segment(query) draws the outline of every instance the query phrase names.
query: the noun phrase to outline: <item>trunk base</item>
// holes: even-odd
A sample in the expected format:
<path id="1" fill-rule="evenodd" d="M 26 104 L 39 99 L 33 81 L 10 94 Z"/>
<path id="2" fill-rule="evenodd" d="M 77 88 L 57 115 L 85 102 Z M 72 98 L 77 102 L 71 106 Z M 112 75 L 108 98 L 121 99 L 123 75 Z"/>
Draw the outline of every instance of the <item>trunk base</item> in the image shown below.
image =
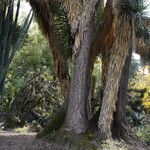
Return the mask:
<path id="1" fill-rule="evenodd" d="M 37 136 L 39 138 L 41 138 L 50 134 L 60 129 L 62 126 L 64 122 L 66 114 L 66 109 L 62 108 L 57 112 L 56 111 L 56 115 L 55 113 L 52 118 L 48 123 L 43 129 L 43 130 L 38 133 Z"/>
<path id="2" fill-rule="evenodd" d="M 59 150 L 61 149 L 66 150 L 96 150 L 97 148 L 91 141 L 89 137 L 90 137 L 90 134 L 84 134 L 78 135 L 71 132 L 69 132 L 65 131 L 63 128 L 54 133 L 50 134 L 43 138 L 45 139 L 49 141 L 49 142 L 53 144 L 57 147 L 58 147 Z"/>
<path id="3" fill-rule="evenodd" d="M 114 138 L 116 138 L 120 140 L 120 139 L 124 141 L 125 141 L 126 144 L 130 146 L 129 149 L 130 150 L 150 150 L 150 148 L 141 140 L 134 134 L 130 126 L 126 123 L 127 124 L 123 123 L 117 123 L 115 124 L 114 122 L 113 129 L 113 134 Z"/>
<path id="4" fill-rule="evenodd" d="M 39 138 L 45 138 L 49 141 L 53 143 L 56 147 L 58 146 L 59 148 L 57 149 L 72 150 L 96 150 L 93 148 L 97 147 L 101 147 L 101 140 L 104 139 L 102 135 L 98 134 L 98 129 L 97 125 L 99 110 L 98 111 L 89 122 L 90 128 L 90 132 L 85 134 L 78 135 L 71 132 L 67 132 L 62 128 L 63 129 L 59 129 L 62 127 L 66 114 L 66 113 L 65 109 L 61 109 L 60 111 L 56 113 L 56 114 L 51 121 L 50 121 L 48 126 L 41 132 L 36 136 Z M 149 150 L 149 149 L 145 143 L 140 140 L 137 136 L 135 136 L 130 127 L 126 122 L 126 124 L 115 122 L 117 123 L 114 122 L 112 130 L 113 135 L 113 139 L 122 140 L 126 143 L 129 148 L 129 150 Z M 59 123 L 59 125 L 57 126 L 55 125 Z"/>

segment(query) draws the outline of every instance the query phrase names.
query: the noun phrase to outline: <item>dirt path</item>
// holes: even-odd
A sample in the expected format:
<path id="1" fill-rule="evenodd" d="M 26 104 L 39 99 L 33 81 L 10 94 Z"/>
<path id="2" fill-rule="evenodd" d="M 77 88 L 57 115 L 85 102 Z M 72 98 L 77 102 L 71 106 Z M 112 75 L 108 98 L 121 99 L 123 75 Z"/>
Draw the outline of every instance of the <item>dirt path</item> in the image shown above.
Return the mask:
<path id="1" fill-rule="evenodd" d="M 36 137 L 36 133 L 24 133 L 24 134 L 9 132 L 10 131 L 5 132 L 1 132 L 0 130 L 0 150 L 56 150 L 52 145 L 45 142 L 39 139 L 34 138 Z"/>

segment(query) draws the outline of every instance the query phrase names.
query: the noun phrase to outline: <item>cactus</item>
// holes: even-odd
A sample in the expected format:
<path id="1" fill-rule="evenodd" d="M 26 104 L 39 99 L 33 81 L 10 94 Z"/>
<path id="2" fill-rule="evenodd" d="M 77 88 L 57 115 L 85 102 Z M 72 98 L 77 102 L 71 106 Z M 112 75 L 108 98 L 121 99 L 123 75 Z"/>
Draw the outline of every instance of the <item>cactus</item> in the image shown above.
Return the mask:
<path id="1" fill-rule="evenodd" d="M 2 99 L 5 82 L 6 75 L 8 70 L 9 66 L 13 59 L 17 50 L 18 50 L 26 35 L 30 25 L 33 17 L 32 12 L 33 11 L 30 11 L 24 22 L 20 26 L 18 23 L 18 19 L 20 7 L 20 0 L 17 0 L 17 8 L 15 12 L 14 7 L 14 0 L 7 1 L 7 2 L 4 0 L 0 0 L 0 100 Z"/>

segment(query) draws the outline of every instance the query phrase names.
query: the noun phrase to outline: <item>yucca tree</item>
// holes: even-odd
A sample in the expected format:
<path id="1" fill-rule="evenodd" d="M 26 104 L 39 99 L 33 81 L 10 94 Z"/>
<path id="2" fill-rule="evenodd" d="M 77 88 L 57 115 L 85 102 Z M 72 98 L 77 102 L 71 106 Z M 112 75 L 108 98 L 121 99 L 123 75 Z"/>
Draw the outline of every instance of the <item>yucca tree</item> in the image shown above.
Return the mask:
<path id="1" fill-rule="evenodd" d="M 86 78 L 85 78 L 84 82 L 80 77 L 87 74 L 88 68 L 88 63 L 82 62 L 83 64 L 80 63 L 80 59 L 84 59 L 88 62 L 89 53 L 87 56 L 86 52 L 84 56 L 84 50 L 81 50 L 81 52 L 82 56 L 79 55 L 80 43 L 81 45 L 80 40 L 85 40 L 81 38 L 84 37 L 82 36 L 87 37 L 87 35 L 85 36 L 83 35 L 85 29 L 83 24 L 87 24 L 90 26 L 92 25 L 89 22 L 91 18 L 89 17 L 89 21 L 85 20 L 85 19 L 84 16 L 82 22 L 79 28 L 79 22 L 80 22 L 78 14 L 83 8 L 81 10 L 81 5 L 80 1 L 74 2 L 69 1 L 69 3 L 60 3 L 60 8 L 61 7 L 67 9 L 68 9 L 68 14 L 66 14 L 67 23 L 70 27 L 70 34 L 74 40 L 74 42 L 72 45 L 70 44 L 74 54 L 74 62 L 77 66 L 77 68 L 75 67 L 73 72 L 77 72 L 74 70 L 81 70 L 80 75 L 78 74 L 73 73 L 74 75 L 75 76 L 70 79 L 75 80 L 71 82 L 70 94 L 73 91 L 83 91 L 84 88 L 89 86 L 89 84 Z M 59 72 L 57 73 L 59 78 L 62 80 L 59 81 L 63 81 L 61 78 L 61 74 L 64 72 L 64 80 L 66 78 L 67 80 L 67 76 L 68 72 L 66 71 L 65 73 L 64 71 L 67 66 L 65 66 L 66 61 L 62 54 L 64 49 L 61 48 L 63 48 L 59 42 L 57 35 L 58 31 L 56 28 L 55 24 L 56 18 L 54 17 L 53 10 L 52 10 L 48 12 L 50 13 L 49 14 L 44 11 L 39 11 L 45 13 L 37 15 L 38 20 L 40 19 L 41 24 L 44 25 L 43 22 L 42 18 L 40 18 L 40 15 L 46 15 L 46 17 L 42 17 L 48 19 L 47 24 L 48 22 L 47 27 L 49 27 L 49 31 L 50 29 L 52 30 L 45 33 L 48 35 L 49 42 L 52 49 L 52 51 L 54 58 L 58 57 L 57 58 L 54 62 L 54 63 L 57 68 Z M 84 104 L 78 108 L 79 110 L 79 114 L 77 114 L 76 119 L 71 118 L 78 123 L 79 123 L 81 127 L 77 129 L 81 132 L 83 129 L 81 124 L 80 123 L 78 116 L 80 116 L 82 110 L 83 112 L 83 122 L 87 122 L 86 115 L 86 111 L 84 114 L 84 109 L 87 95 L 83 94 L 83 99 L 82 99 L 78 97 L 75 97 L 79 95 L 74 93 L 76 95 L 72 95 L 69 99 L 69 103 L 68 111 L 72 111 L 73 110 L 69 108 L 76 108 L 75 106 L 71 106 L 73 99 L 76 99 L 76 105 L 80 102 Z M 52 8 L 53 4 L 59 3 L 58 1 L 46 1 L 42 2 L 30 1 L 31 6 L 36 9 L 38 4 L 39 6 L 39 10 L 43 8 L 45 10 L 46 7 L 43 6 L 47 6 L 51 8 Z M 90 5 L 92 4 L 93 5 L 93 9 L 95 9 L 97 1 L 96 2 L 92 1 L 93 2 L 85 5 L 87 5 L 84 11 L 88 12 L 93 17 L 95 11 L 91 10 L 91 12 L 89 11 L 88 10 Z M 72 131 L 74 125 L 73 124 L 71 125 L 70 123 L 71 119 L 66 119 L 66 127 L 71 129 Z M 81 83 L 85 82 L 81 85 L 79 81 L 79 85 L 77 86 L 72 85 L 76 80 L 81 80 Z M 83 49 L 87 46 L 89 50 L 91 44 L 87 43 L 89 46 L 83 45 Z M 89 41 L 90 43 L 94 40 L 90 39 L 86 39 L 87 42 Z M 56 44 L 54 44 L 54 40 L 56 37 Z M 85 12 L 84 12 L 82 16 L 86 15 Z M 81 32 L 78 31 L 78 34 L 76 30 L 81 30 Z M 70 118 L 69 114 L 68 116 L 67 114 L 67 118 Z M 43 27 L 42 25 L 42 29 L 47 29 Z M 84 69 L 80 69 L 81 66 Z M 87 126 L 87 123 L 85 123 L 85 126 Z M 93 30 L 91 27 L 88 27 L 92 29 L 89 30 Z M 73 13 L 74 17 L 72 18 Z M 59 65 L 59 64 L 63 66 L 59 66 Z M 93 33 L 92 31 L 89 32 Z M 83 84 L 84 87 L 82 87 Z M 67 41 L 70 42 L 72 41 Z M 88 84 L 87 86 L 85 85 Z M 68 92 L 68 87 L 67 90 Z"/>
<path id="2" fill-rule="evenodd" d="M 67 104 L 65 108 L 67 111 L 63 127 L 64 131 L 70 131 L 77 134 L 84 133 L 87 129 L 89 124 L 89 120 L 87 112 L 88 108 L 88 95 L 90 90 L 93 67 L 96 57 L 101 54 L 103 61 L 103 79 L 104 93 L 99 122 L 99 133 L 101 138 L 111 138 L 111 134 L 112 128 L 111 128 L 119 87 L 119 83 L 123 67 L 127 56 L 131 38 L 134 32 L 134 15 L 138 12 L 134 10 L 133 3 L 129 0 L 107 0 L 107 3 L 104 9 L 103 1 L 97 0 L 82 1 L 78 0 L 75 1 L 71 0 L 46 0 L 42 1 L 32 0 L 28 0 L 35 13 L 38 23 L 49 42 L 53 57 L 55 68 L 62 87 L 66 92 L 64 96 L 67 100 Z M 68 69 L 68 60 L 70 60 L 73 66 L 71 78 Z M 61 41 L 60 37 L 64 39 L 69 39 L 64 42 L 64 40 Z M 70 57 L 65 57 L 67 53 Z M 72 80 L 70 84 L 69 78 Z M 64 44 L 68 47 L 63 47 Z M 65 28 L 68 32 L 66 34 Z"/>
<path id="3" fill-rule="evenodd" d="M 25 36 L 26 35 L 30 25 L 31 24 L 32 16 L 31 12 L 30 12 L 22 25 L 19 25 L 18 23 L 18 19 L 20 7 L 20 0 L 18 0 L 17 4 L 17 8 L 15 12 L 14 0 L 7 1 L 3 0 L 1 0 L 0 3 L 0 98 L 2 97 L 5 81 L 6 75 L 10 64 L 14 57 L 15 53 L 19 48 Z"/>
<path id="4" fill-rule="evenodd" d="M 146 59 L 145 63 L 149 64 L 150 59 L 149 51 L 150 53 L 149 41 L 150 41 L 149 36 L 148 30 L 150 26 L 148 25 L 149 19 L 149 18 L 141 16 L 139 21 L 139 16 L 135 21 L 135 24 L 137 24 L 135 27 L 135 32 L 136 39 L 133 38 L 135 38 L 133 35 L 132 37 L 128 55 L 126 59 L 125 65 L 124 65 L 120 81 L 119 88 L 118 97 L 118 101 L 116 105 L 116 111 L 113 123 L 114 128 L 116 128 L 115 130 L 119 135 L 120 136 L 124 138 L 130 142 L 134 142 L 133 141 L 137 144 L 135 145 L 141 145 L 141 143 L 137 138 L 132 132 L 131 127 L 130 127 L 126 118 L 126 108 L 128 101 L 127 95 L 128 85 L 129 72 L 130 68 L 131 60 L 132 53 L 133 51 L 139 54 L 140 54 L 142 61 L 143 61 L 145 57 Z M 131 137 L 136 140 L 131 141 Z M 140 20 L 142 20 L 143 20 L 142 23 Z"/>
<path id="5" fill-rule="evenodd" d="M 141 2 L 135 1 L 118 1 L 114 2 L 114 8 L 116 15 L 114 16 L 119 18 L 115 18 L 116 37 L 113 44 L 111 49 L 109 66 L 107 70 L 106 84 L 104 86 L 104 93 L 102 106 L 99 119 L 99 126 L 100 136 L 103 138 L 109 138 L 111 137 L 111 133 L 115 128 L 115 134 L 117 133 L 119 137 L 123 138 L 130 143 L 135 143 L 140 147 L 136 149 L 141 149 L 141 145 L 143 145 L 144 144 L 139 141 L 138 141 L 136 136 L 134 136 L 130 127 L 128 123 L 127 122 L 126 117 L 127 95 L 128 81 L 129 71 L 131 60 L 132 52 L 136 50 L 135 35 L 135 20 L 144 8 L 143 4 Z M 116 111 L 115 113 L 114 115 L 114 111 Z"/>
<path id="6" fill-rule="evenodd" d="M 112 4 L 114 8 L 115 12 L 115 17 L 114 21 L 115 25 L 116 35 L 112 48 L 110 58 L 109 66 L 107 72 L 107 76 L 103 99 L 100 115 L 99 120 L 99 125 L 100 135 L 104 138 L 111 138 L 111 128 L 113 117 L 113 112 L 114 112 L 116 108 L 117 94 L 119 86 L 119 82 L 121 75 L 122 68 L 123 68 L 128 51 L 132 29 L 134 26 L 134 18 L 129 19 L 130 15 L 133 17 L 131 12 L 126 12 L 127 8 L 125 8 L 126 4 L 129 8 L 130 4 L 130 1 L 125 1 L 119 0 L 121 1 L 114 1 Z"/>
<path id="7" fill-rule="evenodd" d="M 74 46 L 74 50 L 78 45 L 79 37 L 74 35 L 75 29 L 76 24 L 70 21 L 70 12 L 67 17 L 67 13 L 65 11 L 67 7 L 65 3 L 64 5 L 58 1 L 52 2 L 54 1 L 48 2 L 50 1 L 39 2 L 41 1 L 29 1 L 34 11 L 35 11 L 36 17 L 41 28 L 44 33 L 48 38 L 53 55 L 54 60 L 54 64 L 57 71 L 56 73 L 61 82 L 65 81 L 65 83 L 67 83 L 68 77 L 67 65 L 67 61 L 63 54 L 66 50 L 61 45 L 59 38 L 60 36 L 58 31 L 57 24 L 54 23 L 58 21 L 60 25 L 66 24 L 67 27 L 69 24 L 69 38 L 71 34 L 71 38 L 64 44 L 69 45 L 71 46 L 67 46 L 72 49 L 68 49 L 67 53 L 72 54 L 73 48 Z M 96 39 L 93 43 L 93 47 L 90 47 L 90 57 L 89 64 L 90 68 L 89 72 L 91 75 L 93 66 L 96 57 L 103 48 L 97 43 L 101 43 L 102 47 L 105 47 L 105 41 L 111 41 L 108 37 L 110 30 L 102 30 L 102 29 L 106 23 L 106 21 L 109 22 L 106 18 L 110 18 L 110 22 L 107 26 L 108 28 L 112 26 L 111 15 L 110 14 L 112 13 L 106 14 L 103 18 L 102 23 L 100 23 L 101 14 L 100 12 L 96 12 L 96 20 L 94 25 L 99 32 L 95 34 Z M 63 9 L 63 13 L 59 14 L 59 15 L 63 17 L 60 18 L 66 18 L 66 20 L 62 19 L 60 20 L 55 18 L 54 16 L 58 16 L 59 11 L 59 9 Z M 103 1 L 101 1 L 97 8 L 100 8 L 104 6 Z M 65 87 L 61 87 L 66 90 L 64 91 L 69 91 L 68 87 L 66 85 Z M 75 45 L 73 46 L 73 42 L 71 41 L 75 40 L 76 39 Z M 75 49 L 74 52 L 74 59 L 76 56 L 76 51 Z M 70 22 L 72 23 L 74 27 L 70 27 Z M 107 4 L 107 11 L 109 8 L 110 3 L 108 6 Z M 73 9 L 69 11 L 77 11 L 76 9 L 74 10 Z M 58 28 L 62 31 L 64 31 L 62 27 L 62 29 Z M 69 5 L 71 5 L 75 7 L 75 5 L 71 4 Z M 77 18 L 73 18 L 77 20 L 79 19 Z M 102 34 L 103 38 L 102 40 L 101 36 Z M 53 47 L 53 46 L 55 42 L 55 47 Z M 46 7 L 47 9 L 49 11 L 46 11 Z M 58 10 L 54 12 L 53 10 Z M 107 38 L 105 40 L 104 36 L 105 37 Z M 56 41 L 58 42 L 56 44 L 55 40 Z M 59 63 L 60 64 L 62 65 L 60 67 Z M 64 39 L 67 37 L 63 37 Z M 63 78 L 61 77 L 63 74 Z M 55 8 L 52 7 L 56 6 L 55 7 Z M 112 10 L 108 11 L 111 12 L 111 11 Z M 72 37 L 73 40 L 71 40 Z M 87 85 L 90 86 L 90 85 L 91 84 Z M 95 14 L 94 17 L 95 19 Z"/>

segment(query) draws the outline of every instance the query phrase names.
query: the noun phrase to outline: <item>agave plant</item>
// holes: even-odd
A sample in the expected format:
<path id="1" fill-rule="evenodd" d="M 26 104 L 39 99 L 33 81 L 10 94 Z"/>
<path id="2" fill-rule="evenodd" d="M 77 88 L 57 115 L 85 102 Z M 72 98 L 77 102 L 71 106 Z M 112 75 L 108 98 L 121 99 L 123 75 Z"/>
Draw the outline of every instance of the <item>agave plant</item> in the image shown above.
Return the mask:
<path id="1" fill-rule="evenodd" d="M 15 53 L 19 48 L 22 42 L 26 35 L 32 20 L 32 12 L 30 11 L 24 22 L 20 26 L 18 23 L 18 19 L 20 7 L 20 0 L 17 1 L 17 8 L 15 12 L 15 9 L 14 0 L 7 1 L 3 0 L 1 0 L 0 3 L 0 99 L 2 96 L 6 75 L 10 64 L 14 57 Z"/>

